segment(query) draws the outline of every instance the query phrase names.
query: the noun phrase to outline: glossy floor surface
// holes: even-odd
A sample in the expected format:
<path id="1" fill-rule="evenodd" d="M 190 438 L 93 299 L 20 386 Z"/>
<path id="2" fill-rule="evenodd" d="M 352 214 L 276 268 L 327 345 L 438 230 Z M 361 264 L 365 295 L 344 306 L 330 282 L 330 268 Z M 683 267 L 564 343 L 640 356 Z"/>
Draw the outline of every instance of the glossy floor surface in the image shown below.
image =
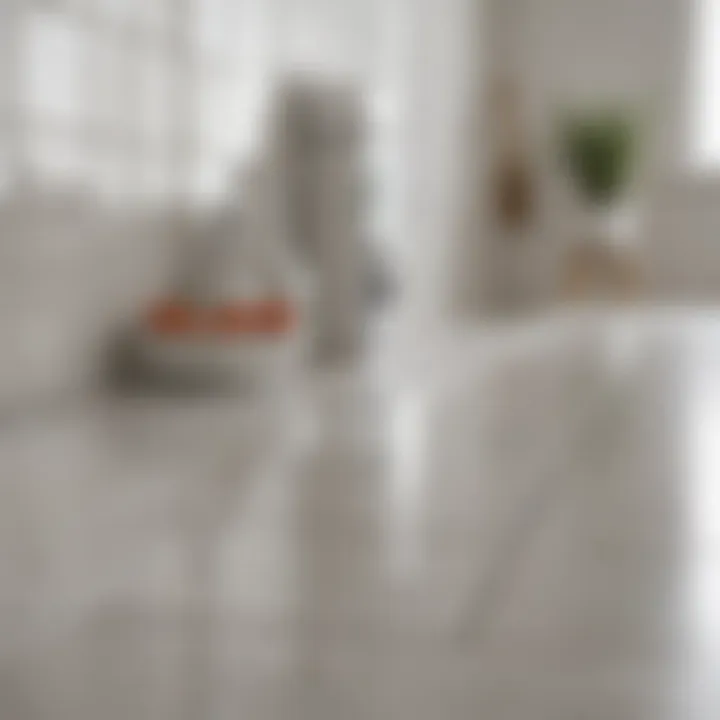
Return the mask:
<path id="1" fill-rule="evenodd" d="M 567 318 L 515 329 L 460 334 L 437 346 L 350 374 L 316 379 L 304 391 L 261 409 L 229 401 L 101 401 L 32 411 L 7 420 L 0 430 L 0 715 L 3 720 L 365 720 L 616 720 L 720 718 L 720 324 L 712 319 L 678 318 Z"/>

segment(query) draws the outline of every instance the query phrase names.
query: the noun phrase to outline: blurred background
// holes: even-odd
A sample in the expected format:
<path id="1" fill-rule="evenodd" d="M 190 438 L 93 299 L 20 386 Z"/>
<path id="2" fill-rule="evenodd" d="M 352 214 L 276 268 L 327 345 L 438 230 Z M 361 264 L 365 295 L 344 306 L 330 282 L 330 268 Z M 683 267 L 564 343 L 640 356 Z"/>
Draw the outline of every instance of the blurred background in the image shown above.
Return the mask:
<path id="1" fill-rule="evenodd" d="M 720 294 L 720 0 L 0 0 L 0 715 L 4 719 L 235 717 L 262 718 L 549 717 L 662 717 L 717 718 L 717 526 L 717 313 Z"/>
<path id="2" fill-rule="evenodd" d="M 285 258 L 286 273 L 303 274 L 314 334 L 326 334 L 327 345 L 361 334 L 370 307 L 415 332 L 461 318 L 536 312 L 567 300 L 567 287 L 586 264 L 595 284 L 613 285 L 633 275 L 634 297 L 660 302 L 716 301 L 712 167 L 717 158 L 715 6 L 710 0 L 646 2 L 469 2 L 365 2 L 258 1 L 6 0 L 2 5 L 1 148 L 5 355 L 1 397 L 86 381 L 105 345 L 123 324 L 151 312 L 157 303 L 224 283 L 200 265 L 232 236 L 250 255 L 270 244 Z M 573 192 L 562 129 L 581 117 L 597 126 L 622 125 L 631 145 L 620 158 L 619 203 L 594 202 Z M 588 217 L 610 204 L 624 207 L 632 248 L 592 260 L 575 251 Z M 252 265 L 236 261 L 238 275 L 253 275 Z M 247 277 L 234 294 L 253 294 Z"/>

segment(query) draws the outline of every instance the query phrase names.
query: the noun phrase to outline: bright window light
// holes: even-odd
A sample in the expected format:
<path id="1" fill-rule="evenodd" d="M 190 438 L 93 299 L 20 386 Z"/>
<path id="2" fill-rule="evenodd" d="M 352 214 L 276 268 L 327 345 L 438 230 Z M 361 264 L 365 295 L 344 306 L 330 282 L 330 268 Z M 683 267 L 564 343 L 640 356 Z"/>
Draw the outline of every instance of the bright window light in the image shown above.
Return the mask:
<path id="1" fill-rule="evenodd" d="M 696 166 L 708 168 L 720 165 L 720 41 L 720 0 L 695 0 L 695 14 L 693 26 L 693 67 L 691 135 L 690 140 L 691 161 Z"/>

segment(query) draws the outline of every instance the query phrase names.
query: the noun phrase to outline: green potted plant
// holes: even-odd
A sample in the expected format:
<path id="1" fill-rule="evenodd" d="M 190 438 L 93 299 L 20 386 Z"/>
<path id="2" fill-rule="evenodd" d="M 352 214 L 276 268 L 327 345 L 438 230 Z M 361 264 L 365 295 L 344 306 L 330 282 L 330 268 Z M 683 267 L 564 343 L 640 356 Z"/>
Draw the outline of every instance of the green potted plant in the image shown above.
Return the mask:
<path id="1" fill-rule="evenodd" d="M 634 232 L 630 226 L 635 224 L 628 221 L 634 214 L 628 206 L 628 193 L 637 156 L 638 134 L 637 125 L 629 112 L 620 110 L 598 110 L 572 113 L 562 122 L 560 135 L 561 155 L 571 181 L 581 199 L 590 226 L 585 233 L 587 240 L 613 244 L 628 240 L 628 236 Z"/>

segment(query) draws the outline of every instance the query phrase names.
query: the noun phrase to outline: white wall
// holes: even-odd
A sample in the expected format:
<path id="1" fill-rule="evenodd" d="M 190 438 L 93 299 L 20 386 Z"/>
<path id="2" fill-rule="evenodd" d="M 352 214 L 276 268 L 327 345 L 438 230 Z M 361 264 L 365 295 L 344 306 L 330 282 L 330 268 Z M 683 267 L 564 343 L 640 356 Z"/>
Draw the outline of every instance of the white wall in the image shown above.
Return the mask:
<path id="1" fill-rule="evenodd" d="M 694 179 L 684 176 L 669 181 L 656 192 L 648 229 L 649 265 L 650 280 L 653 293 L 659 300 L 670 303 L 713 304 L 720 303 L 720 183 L 710 180 Z"/>

